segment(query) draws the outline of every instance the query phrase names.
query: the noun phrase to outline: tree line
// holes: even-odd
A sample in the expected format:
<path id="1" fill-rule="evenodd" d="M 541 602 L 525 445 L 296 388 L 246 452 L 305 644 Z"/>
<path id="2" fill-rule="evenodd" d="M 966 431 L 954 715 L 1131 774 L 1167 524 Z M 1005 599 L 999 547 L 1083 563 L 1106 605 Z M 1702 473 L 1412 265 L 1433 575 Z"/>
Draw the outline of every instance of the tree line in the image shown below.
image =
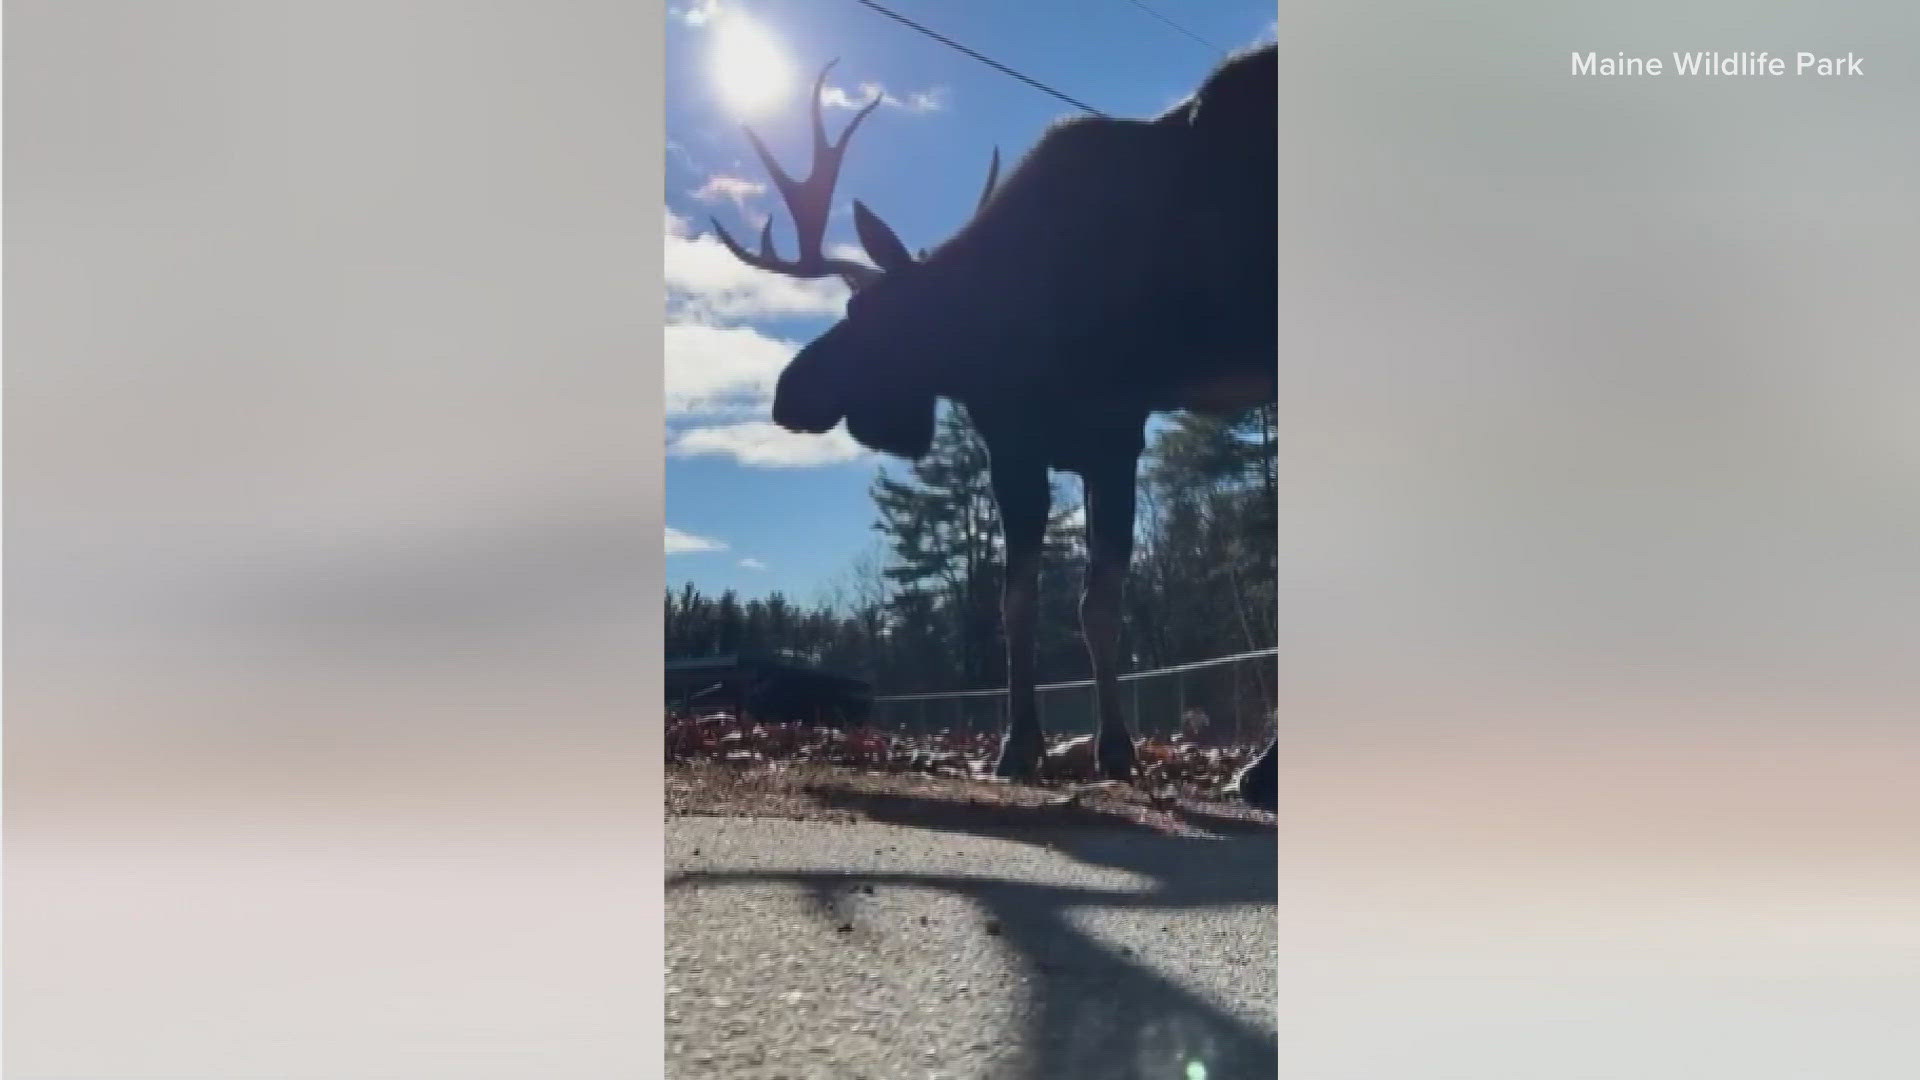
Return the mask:
<path id="1" fill-rule="evenodd" d="M 870 488 L 882 550 L 854 565 L 831 595 L 811 605 L 797 605 L 778 593 L 744 600 L 730 590 L 710 597 L 688 583 L 665 593 L 666 654 L 671 658 L 769 650 L 869 680 L 881 692 L 911 693 L 1003 685 L 1005 651 L 998 610 L 1004 559 L 986 452 L 959 407 L 944 407 L 931 452 L 917 463 L 880 471 Z M 1276 620 L 1276 508 L 1275 407 L 1265 406 L 1229 420 L 1180 414 L 1154 433 L 1142 461 L 1136 552 L 1128 585 L 1121 654 L 1136 671 L 1273 646 Z M 1042 681 L 1085 678 L 1089 670 L 1077 617 L 1081 566 L 1079 494 L 1058 480 L 1042 566 L 1037 661 Z"/>

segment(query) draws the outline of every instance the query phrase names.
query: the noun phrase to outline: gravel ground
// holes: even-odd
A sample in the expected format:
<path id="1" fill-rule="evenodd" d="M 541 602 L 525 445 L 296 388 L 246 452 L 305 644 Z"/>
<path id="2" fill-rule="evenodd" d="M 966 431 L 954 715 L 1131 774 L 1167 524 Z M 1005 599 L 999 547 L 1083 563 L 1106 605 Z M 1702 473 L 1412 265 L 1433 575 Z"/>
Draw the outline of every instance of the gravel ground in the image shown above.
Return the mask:
<path id="1" fill-rule="evenodd" d="M 1150 822 L 1062 828 L 1001 804 L 996 812 L 870 791 L 862 803 L 839 820 L 682 816 L 668 819 L 666 1033 L 670 1077 L 996 1078 L 1269 1077 L 1276 1075 L 1276 867 L 1273 829 L 1228 837 L 1174 835 Z M 937 828 L 883 821 L 926 816 L 930 804 L 948 807 Z M 1079 810 L 1054 793 L 1038 796 L 1062 811 Z"/>

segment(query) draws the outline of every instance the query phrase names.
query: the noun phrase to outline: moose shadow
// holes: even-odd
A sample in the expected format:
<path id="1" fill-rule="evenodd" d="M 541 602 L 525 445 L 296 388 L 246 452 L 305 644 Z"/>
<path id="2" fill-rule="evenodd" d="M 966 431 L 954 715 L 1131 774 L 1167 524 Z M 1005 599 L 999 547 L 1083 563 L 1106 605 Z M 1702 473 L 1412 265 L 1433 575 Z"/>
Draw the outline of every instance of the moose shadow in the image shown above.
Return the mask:
<path id="1" fill-rule="evenodd" d="M 890 886 L 943 890 L 971 900 L 1021 958 L 1031 976 L 1032 1021 L 1022 1040 L 1021 1068 L 1014 1075 L 1043 1080 L 1077 1077 L 1153 1080 L 1268 1078 L 1278 1074 L 1277 1037 L 1271 1028 L 1251 1023 L 1163 975 L 1135 956 L 1131 947 L 1104 943 L 1082 929 L 1071 916 L 1076 909 L 1166 911 L 1169 915 L 1248 904 L 1273 903 L 1277 898 L 1277 848 L 1271 823 L 1250 832 L 1244 820 L 1216 819 L 1244 834 L 1228 839 L 1175 838 L 1122 819 L 1102 817 L 1103 829 L 1061 828 L 1057 816 L 1041 831 L 1017 809 L 962 817 L 910 796 L 816 788 L 810 793 L 830 806 L 857 810 L 872 821 L 1044 845 L 1082 863 L 1129 872 L 1152 882 L 1143 890 L 1107 890 L 969 876 L 826 872 L 688 872 L 669 878 L 668 889 L 731 883 L 784 883 L 805 889 L 828 918 L 855 889 Z M 1244 986 L 1274 979 L 1274 956 L 1249 947 L 1235 956 L 1230 945 L 1216 962 L 1244 968 Z M 1186 954 L 1202 953 L 1204 943 L 1168 937 L 1170 946 Z M 1212 815 L 1190 811 L 1189 820 L 1207 821 Z"/>

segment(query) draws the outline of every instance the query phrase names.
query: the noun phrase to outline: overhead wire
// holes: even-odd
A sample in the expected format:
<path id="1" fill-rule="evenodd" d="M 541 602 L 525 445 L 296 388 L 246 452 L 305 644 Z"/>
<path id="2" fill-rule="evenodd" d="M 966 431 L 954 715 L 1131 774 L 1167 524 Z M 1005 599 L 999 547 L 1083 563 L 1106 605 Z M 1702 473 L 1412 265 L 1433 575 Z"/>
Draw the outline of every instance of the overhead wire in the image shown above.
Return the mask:
<path id="1" fill-rule="evenodd" d="M 1140 0 L 1129 0 L 1135 6 L 1161 22 L 1191 39 L 1215 51 L 1224 57 L 1229 51 L 1202 37 Z"/>
<path id="2" fill-rule="evenodd" d="M 856 0 L 860 4 L 1020 81 L 1074 107 L 1097 116 L 1106 117 L 1108 114 L 1022 73 L 892 10 L 873 0 Z"/>

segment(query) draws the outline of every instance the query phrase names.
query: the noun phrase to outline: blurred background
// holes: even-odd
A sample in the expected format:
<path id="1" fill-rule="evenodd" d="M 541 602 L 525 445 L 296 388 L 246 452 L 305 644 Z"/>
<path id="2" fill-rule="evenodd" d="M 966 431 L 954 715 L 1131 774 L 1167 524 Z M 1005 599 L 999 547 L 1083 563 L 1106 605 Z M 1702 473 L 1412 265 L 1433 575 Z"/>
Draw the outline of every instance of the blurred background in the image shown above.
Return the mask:
<path id="1" fill-rule="evenodd" d="M 649 1059 L 659 1013 L 646 942 L 657 941 L 657 753 L 647 754 L 660 570 L 658 279 L 658 13 L 630 4 L 349 3 L 19 3 L 6 6 L 6 1070 L 8 1076 L 616 1076 Z"/>
<path id="2" fill-rule="evenodd" d="M 1282 394 L 1278 419 L 1282 833 L 1283 1036 L 1304 1076 L 1902 1077 L 1920 1064 L 1893 1024 L 1920 1002 L 1916 772 L 1920 742 L 1920 326 L 1911 315 L 1920 224 L 1915 14 L 1904 4 L 1295 6 L 1282 13 Z M 1855 78 L 1573 78 L 1569 55 L 1760 50 L 1866 57 Z"/>

